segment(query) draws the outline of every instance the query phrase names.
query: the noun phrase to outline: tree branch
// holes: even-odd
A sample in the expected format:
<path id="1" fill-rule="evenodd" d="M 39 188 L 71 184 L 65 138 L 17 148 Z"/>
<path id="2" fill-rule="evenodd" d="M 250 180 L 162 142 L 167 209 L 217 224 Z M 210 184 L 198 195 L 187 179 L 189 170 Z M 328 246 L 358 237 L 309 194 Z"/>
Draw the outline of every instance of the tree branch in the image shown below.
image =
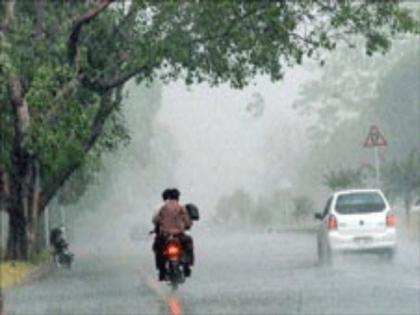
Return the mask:
<path id="1" fill-rule="evenodd" d="M 114 30 L 114 35 L 116 31 L 117 32 L 121 32 L 121 28 L 123 28 L 127 25 L 134 23 L 137 15 L 139 11 L 140 7 L 138 3 L 136 1 L 132 1 L 129 9 L 127 14 L 124 16 L 122 20 L 117 26 Z"/>
<path id="2" fill-rule="evenodd" d="M 65 103 L 63 100 L 75 92 L 76 89 L 80 86 L 80 82 L 79 78 L 73 78 L 61 87 L 57 92 L 52 102 L 49 110 L 46 115 L 46 120 L 47 124 L 51 124 L 58 120 L 60 115 L 64 109 Z"/>
<path id="3" fill-rule="evenodd" d="M 0 23 L 0 33 L 5 33 L 9 30 L 10 26 L 10 24 L 14 16 L 14 12 L 15 0 L 5 0 L 4 5 L 4 10 L 5 14 L 2 23 Z"/>
<path id="4" fill-rule="evenodd" d="M 26 135 L 29 124 L 29 114 L 28 107 L 24 99 L 23 89 L 21 80 L 16 78 L 11 79 L 9 84 L 10 88 L 10 92 L 11 98 L 10 98 L 13 109 L 15 113 L 15 136 L 20 146 L 22 146 L 24 140 L 24 136 Z"/>
<path id="5" fill-rule="evenodd" d="M 37 38 L 41 38 L 43 36 L 44 32 L 44 0 L 35 0 L 34 6 L 35 4 L 36 20 L 36 36 Z"/>
<path id="6" fill-rule="evenodd" d="M 159 64 L 157 63 L 153 65 L 143 65 L 135 67 L 131 70 L 126 72 L 117 74 L 110 78 L 96 79 L 92 79 L 83 74 L 81 80 L 83 85 L 88 88 L 100 92 L 104 92 L 120 86 L 132 78 L 139 73 L 150 69 Z M 183 44 L 186 47 L 190 47 L 196 44 L 202 43 L 219 38 L 226 38 L 234 29 L 237 25 L 249 18 L 263 8 L 261 5 L 256 7 L 237 19 L 234 19 L 224 31 L 220 33 L 199 38 L 193 39 Z M 117 28 L 117 30 L 129 20 L 134 19 L 137 12 L 138 7 L 134 7 L 133 3 L 129 12 Z M 125 57 L 125 61 L 131 58 Z"/>
<path id="7" fill-rule="evenodd" d="M 24 98 L 24 92 L 21 80 L 17 77 L 11 78 L 9 83 L 10 103 L 12 108 L 14 119 L 14 131 L 13 148 L 11 154 L 10 187 L 9 211 L 19 211 L 19 209 L 23 209 L 23 214 L 26 215 L 28 209 L 27 202 L 29 183 L 29 173 L 28 171 L 30 154 L 29 154 L 27 146 L 28 142 L 29 116 L 28 106 Z"/>
<path id="8" fill-rule="evenodd" d="M 146 70 L 152 66 L 150 65 L 146 66 L 138 66 L 131 70 L 124 73 L 117 74 L 113 77 L 106 79 L 101 79 L 93 80 L 83 75 L 81 80 L 83 85 L 88 88 L 95 91 L 100 92 L 105 92 L 118 87 L 122 85 L 137 74 L 141 72 Z"/>
<path id="9" fill-rule="evenodd" d="M 77 70 L 79 66 L 79 60 L 80 56 L 79 45 L 80 34 L 83 26 L 88 23 L 92 21 L 95 17 L 109 6 L 114 0 L 97 0 L 93 6 L 90 9 L 80 16 L 74 19 L 72 31 L 69 37 L 68 44 L 68 56 L 70 63 L 74 64 Z"/>
<path id="10" fill-rule="evenodd" d="M 82 145 L 83 153 L 87 153 L 92 149 L 102 133 L 105 123 L 110 115 L 122 99 L 112 100 L 112 92 L 110 91 L 102 95 L 100 106 L 92 123 L 90 135 Z M 42 188 L 41 197 L 39 201 L 39 214 L 41 214 L 47 205 L 57 192 L 77 169 L 79 169 L 83 164 L 83 160 L 75 160 L 59 173 L 49 180 L 47 184 Z M 122 88 L 116 90 L 118 96 Z"/>

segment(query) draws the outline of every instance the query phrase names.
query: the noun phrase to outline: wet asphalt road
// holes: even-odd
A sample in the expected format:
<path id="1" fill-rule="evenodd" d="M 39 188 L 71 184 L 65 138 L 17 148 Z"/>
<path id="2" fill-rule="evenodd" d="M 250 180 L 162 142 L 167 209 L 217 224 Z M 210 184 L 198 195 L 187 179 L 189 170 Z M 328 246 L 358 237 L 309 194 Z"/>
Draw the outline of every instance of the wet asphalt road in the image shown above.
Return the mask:
<path id="1" fill-rule="evenodd" d="M 127 246 L 129 241 L 115 245 L 115 253 L 100 246 L 88 247 L 74 246 L 77 260 L 72 271 L 57 270 L 41 280 L 7 291 L 5 295 L 6 314 L 84 315 L 97 314 L 190 314 L 353 314 L 420 314 L 420 255 L 418 234 L 399 233 L 399 250 L 393 263 L 387 263 L 374 256 L 339 256 L 331 267 L 320 267 L 317 262 L 314 234 L 293 232 L 271 233 L 235 233 L 228 235 L 208 231 L 195 234 L 197 253 L 197 265 L 190 280 L 174 295 L 165 284 L 156 283 L 149 240 L 139 240 Z"/>

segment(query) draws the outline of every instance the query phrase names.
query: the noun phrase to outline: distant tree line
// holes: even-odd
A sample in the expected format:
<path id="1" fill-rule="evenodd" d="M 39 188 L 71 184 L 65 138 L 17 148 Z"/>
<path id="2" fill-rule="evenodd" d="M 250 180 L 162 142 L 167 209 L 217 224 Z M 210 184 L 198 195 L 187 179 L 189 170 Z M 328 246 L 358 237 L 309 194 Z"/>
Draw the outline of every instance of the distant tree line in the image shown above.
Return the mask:
<path id="1" fill-rule="evenodd" d="M 381 186 L 392 203 L 402 200 L 407 215 L 409 215 L 414 202 L 420 197 L 420 149 L 416 149 L 398 160 L 393 160 L 382 165 L 381 170 Z M 372 167 L 368 169 L 363 167 L 356 169 L 339 169 L 324 173 L 324 185 L 333 191 L 343 189 L 370 187 L 376 187 L 372 183 L 376 175 Z"/>
<path id="2" fill-rule="evenodd" d="M 268 193 L 257 198 L 253 197 L 250 193 L 242 189 L 238 189 L 232 193 L 222 196 L 217 203 L 213 217 L 215 223 L 226 226 L 276 226 L 292 224 L 298 224 L 307 222 L 311 220 L 315 210 L 314 203 L 308 196 L 299 195 L 293 198 L 289 191 L 279 191 Z"/>
<path id="3" fill-rule="evenodd" d="M 124 129 L 117 116 L 124 101 L 124 85 L 130 80 L 143 83 L 159 80 L 166 82 L 181 79 L 187 84 L 208 82 L 212 85 L 227 83 L 236 88 L 244 88 L 256 75 L 266 74 L 274 81 L 281 80 L 287 67 L 302 63 L 305 58 L 314 59 L 323 65 L 322 52 L 335 49 L 339 42 L 352 47 L 351 37 L 363 38 L 366 54 L 371 55 L 376 51 L 386 52 L 396 34 L 418 32 L 418 22 L 408 10 L 396 1 L 263 1 L 142 1 L 85 0 L 81 1 L 23 1 L 9 0 L 0 2 L 0 170 L 7 175 L 8 192 L 4 206 L 10 221 L 7 254 L 8 259 L 26 259 L 34 252 L 39 218 L 51 201 L 71 178 L 91 158 L 125 139 Z"/>

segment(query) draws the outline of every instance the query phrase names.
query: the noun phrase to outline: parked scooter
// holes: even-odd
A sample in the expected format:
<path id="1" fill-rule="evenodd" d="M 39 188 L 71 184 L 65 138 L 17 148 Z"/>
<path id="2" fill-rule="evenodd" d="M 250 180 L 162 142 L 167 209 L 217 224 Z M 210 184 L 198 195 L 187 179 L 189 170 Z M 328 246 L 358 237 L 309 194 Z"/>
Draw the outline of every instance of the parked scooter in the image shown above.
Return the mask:
<path id="1" fill-rule="evenodd" d="M 64 236 L 64 227 L 60 227 L 52 230 L 50 234 L 50 243 L 52 247 L 52 255 L 55 266 L 59 268 L 63 267 L 70 270 L 72 264 L 74 260 L 74 255 L 69 249 L 69 245 Z"/>

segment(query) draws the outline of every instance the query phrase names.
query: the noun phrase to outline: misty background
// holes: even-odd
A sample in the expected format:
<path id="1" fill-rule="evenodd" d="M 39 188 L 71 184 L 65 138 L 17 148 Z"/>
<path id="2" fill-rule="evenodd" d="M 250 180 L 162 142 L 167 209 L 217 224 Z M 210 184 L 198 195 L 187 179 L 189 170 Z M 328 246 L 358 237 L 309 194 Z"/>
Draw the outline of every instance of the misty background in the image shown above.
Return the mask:
<path id="1" fill-rule="evenodd" d="M 386 57 L 379 55 L 368 57 L 361 48 L 348 55 L 343 47 L 330 54 L 324 67 L 310 61 L 288 71 L 283 81 L 274 84 L 266 77 L 257 77 L 250 86 L 242 90 L 231 89 L 227 84 L 212 88 L 206 84 L 187 86 L 181 82 L 165 85 L 158 82 L 147 86 L 129 85 L 125 92 L 126 102 L 117 115 L 126 123 L 127 141 L 116 150 L 111 150 L 100 159 L 94 161 L 95 169 L 89 179 L 89 185 L 70 202 L 65 203 L 55 200 L 50 207 L 50 225 L 68 224 L 82 236 L 93 228 L 110 231 L 109 226 L 126 227 L 127 235 L 117 235 L 124 238 L 149 231 L 152 213 L 159 206 L 161 190 L 174 185 L 182 191 L 182 202 L 194 202 L 201 208 L 204 226 L 229 220 L 248 224 L 254 221 L 263 225 L 279 225 L 290 224 L 290 218 L 299 206 L 305 221 L 311 221 L 313 213 L 321 208 L 331 190 L 322 180 L 326 172 L 343 167 L 356 167 L 373 164 L 373 151 L 362 147 L 371 124 L 377 124 L 390 145 L 380 149 L 381 162 L 403 159 L 413 149 L 418 150 L 420 130 L 419 95 L 419 43 L 415 40 L 398 42 Z M 102 212 L 109 220 L 97 216 L 98 211 Z"/>

